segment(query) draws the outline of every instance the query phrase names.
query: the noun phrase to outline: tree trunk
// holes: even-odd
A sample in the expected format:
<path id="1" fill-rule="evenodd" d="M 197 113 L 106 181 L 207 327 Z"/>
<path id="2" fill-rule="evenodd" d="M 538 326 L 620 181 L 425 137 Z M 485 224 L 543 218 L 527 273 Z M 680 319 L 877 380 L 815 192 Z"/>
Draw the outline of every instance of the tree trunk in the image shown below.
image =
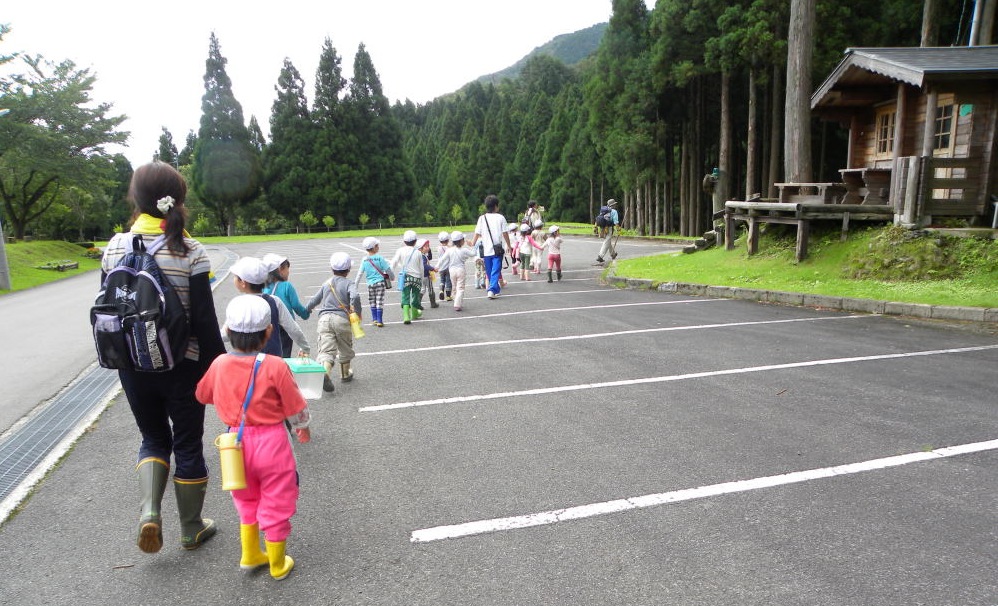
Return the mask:
<path id="1" fill-rule="evenodd" d="M 680 235 L 687 235 L 690 223 L 690 211 L 693 205 L 687 183 L 689 180 L 689 173 L 692 126 L 687 122 L 682 125 L 680 149 L 679 188 L 679 199 L 680 211 L 678 231 Z"/>
<path id="2" fill-rule="evenodd" d="M 748 90 L 749 88 L 746 152 L 745 199 L 749 198 L 756 190 L 755 177 L 756 173 L 757 141 L 758 137 L 756 128 L 757 114 L 757 92 L 755 83 L 756 75 L 755 67 L 749 69 Z"/>
<path id="3" fill-rule="evenodd" d="M 723 70 L 721 76 L 720 111 L 720 130 L 718 162 L 719 176 L 714 194 L 712 197 L 711 214 L 723 209 L 725 201 L 730 198 L 731 187 L 732 149 L 732 128 L 730 94 L 730 84 L 731 76 L 729 70 Z"/>
<path id="4" fill-rule="evenodd" d="M 923 17 L 920 46 L 925 47 L 937 46 L 939 26 L 938 25 L 938 0 L 924 0 L 923 11 Z"/>
<path id="5" fill-rule="evenodd" d="M 781 100 L 783 96 L 782 73 L 779 66 L 774 66 L 771 81 L 771 105 L 769 165 L 768 180 L 766 185 L 767 197 L 776 198 L 776 190 L 775 183 L 781 181 L 780 175 L 782 142 L 782 105 Z"/>
<path id="6" fill-rule="evenodd" d="M 785 111 L 784 155 L 785 177 L 788 182 L 812 182 L 811 140 L 810 125 L 810 103 L 813 39 L 816 5 L 816 0 L 792 0 L 788 40 L 787 89 Z"/>

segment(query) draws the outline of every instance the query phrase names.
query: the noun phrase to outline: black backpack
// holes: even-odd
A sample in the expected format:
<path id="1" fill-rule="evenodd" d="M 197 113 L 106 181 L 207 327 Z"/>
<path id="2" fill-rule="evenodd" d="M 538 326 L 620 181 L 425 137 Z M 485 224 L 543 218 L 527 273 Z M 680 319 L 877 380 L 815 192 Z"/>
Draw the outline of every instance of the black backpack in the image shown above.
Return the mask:
<path id="1" fill-rule="evenodd" d="M 611 214 L 612 210 L 609 206 L 601 206 L 595 221 L 597 226 L 601 228 L 609 227 L 613 225 Z"/>
<path id="2" fill-rule="evenodd" d="M 132 236 L 124 256 L 112 270 L 108 272 L 91 309 L 90 317 L 100 366 L 111 369 L 125 369 L 147 372 L 169 371 L 185 357 L 190 331 L 187 315 L 179 296 L 152 256 L 167 242 L 162 234 L 146 248 L 140 236 Z"/>

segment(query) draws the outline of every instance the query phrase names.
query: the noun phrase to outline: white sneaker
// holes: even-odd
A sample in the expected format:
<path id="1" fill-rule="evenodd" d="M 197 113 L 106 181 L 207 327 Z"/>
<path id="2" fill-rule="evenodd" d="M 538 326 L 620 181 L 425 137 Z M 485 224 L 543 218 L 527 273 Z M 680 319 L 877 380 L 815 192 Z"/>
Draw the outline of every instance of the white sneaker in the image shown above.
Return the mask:
<path id="1" fill-rule="evenodd" d="M 489 299 L 493 299 L 497 298 L 498 294 L 492 291 L 489 291 L 487 296 L 488 296 Z"/>

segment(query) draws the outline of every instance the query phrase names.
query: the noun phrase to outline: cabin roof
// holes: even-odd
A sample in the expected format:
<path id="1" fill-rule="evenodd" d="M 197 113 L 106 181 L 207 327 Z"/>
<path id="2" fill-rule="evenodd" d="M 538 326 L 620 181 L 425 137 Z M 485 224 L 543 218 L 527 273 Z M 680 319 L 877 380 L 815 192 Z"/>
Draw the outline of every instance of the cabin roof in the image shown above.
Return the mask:
<path id="1" fill-rule="evenodd" d="M 850 107 L 869 105 L 869 95 L 852 93 L 891 86 L 901 82 L 924 89 L 929 86 L 957 85 L 972 80 L 991 80 L 998 84 L 998 45 L 967 47 L 888 47 L 850 48 L 845 51 L 845 56 L 811 97 L 811 108 Z"/>

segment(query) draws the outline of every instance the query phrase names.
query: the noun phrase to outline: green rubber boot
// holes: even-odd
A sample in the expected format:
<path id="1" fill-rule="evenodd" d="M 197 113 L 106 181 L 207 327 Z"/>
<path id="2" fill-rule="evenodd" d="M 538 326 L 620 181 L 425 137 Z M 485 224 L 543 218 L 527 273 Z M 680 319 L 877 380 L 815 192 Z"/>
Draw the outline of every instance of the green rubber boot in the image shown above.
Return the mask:
<path id="1" fill-rule="evenodd" d="M 169 474 L 169 466 L 168 462 L 158 458 L 150 457 L 140 461 L 136 468 L 140 484 L 141 498 L 141 509 L 137 543 L 140 550 L 146 553 L 156 553 L 162 548 L 162 531 L 161 504 Z"/>
<path id="2" fill-rule="evenodd" d="M 201 517 L 208 481 L 207 477 L 193 480 L 179 479 L 175 477 L 174 482 L 178 511 L 181 523 L 181 543 L 183 548 L 189 550 L 197 549 L 206 541 L 216 534 L 217 528 L 213 520 Z"/>
<path id="3" fill-rule="evenodd" d="M 404 305 L 402 306 L 403 324 L 411 324 L 412 317 L 411 306 Z"/>

